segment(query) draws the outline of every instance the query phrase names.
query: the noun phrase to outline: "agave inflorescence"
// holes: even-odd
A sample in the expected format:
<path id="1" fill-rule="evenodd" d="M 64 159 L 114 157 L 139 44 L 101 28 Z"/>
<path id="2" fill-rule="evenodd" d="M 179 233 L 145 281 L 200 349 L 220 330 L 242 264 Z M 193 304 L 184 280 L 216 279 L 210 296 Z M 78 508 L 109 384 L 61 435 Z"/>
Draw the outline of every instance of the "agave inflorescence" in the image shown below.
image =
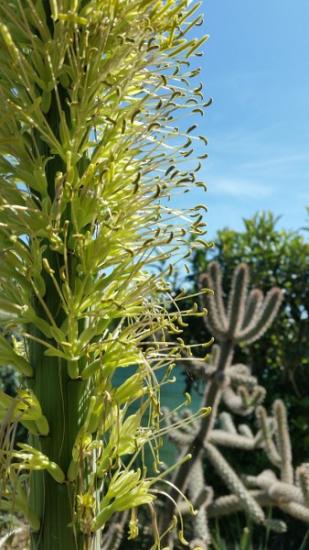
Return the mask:
<path id="1" fill-rule="evenodd" d="M 100 543 L 97 534 L 115 513 L 152 503 L 154 496 L 146 470 L 136 465 L 147 441 L 157 456 L 160 417 L 158 369 L 171 367 L 183 344 L 171 344 L 165 339 L 169 333 L 181 333 L 182 316 L 194 314 L 195 309 L 181 314 L 177 300 L 174 314 L 168 313 L 169 288 L 157 266 L 164 259 L 169 273 L 171 256 L 181 259 L 186 232 L 205 233 L 198 206 L 186 215 L 168 206 L 172 191 L 202 184 L 195 179 L 200 165 L 190 161 L 186 169 L 183 164 L 191 156 L 194 139 L 204 147 L 206 138 L 192 135 L 197 125 L 175 127 L 179 110 L 189 116 L 202 114 L 202 88 L 190 83 L 199 71 L 190 69 L 188 58 L 196 53 L 205 38 L 189 39 L 187 33 L 202 20 L 189 0 L 10 0 L 0 5 L 0 238 L 1 244 L 0 289 L 1 326 L 0 355 L 2 364 L 10 363 L 23 377 L 17 397 L 0 396 L 2 493 L 0 503 L 2 509 L 23 513 L 31 524 L 33 548 L 91 548 Z M 28 444 L 12 450 L 15 422 L 21 421 L 29 432 Z M 136 371 L 119 387 L 112 382 L 116 369 L 136 365 Z M 128 408 L 135 400 L 138 406 L 134 415 Z M 31 473 L 29 490 L 26 473 Z M 147 412 L 148 424 L 142 426 Z"/>

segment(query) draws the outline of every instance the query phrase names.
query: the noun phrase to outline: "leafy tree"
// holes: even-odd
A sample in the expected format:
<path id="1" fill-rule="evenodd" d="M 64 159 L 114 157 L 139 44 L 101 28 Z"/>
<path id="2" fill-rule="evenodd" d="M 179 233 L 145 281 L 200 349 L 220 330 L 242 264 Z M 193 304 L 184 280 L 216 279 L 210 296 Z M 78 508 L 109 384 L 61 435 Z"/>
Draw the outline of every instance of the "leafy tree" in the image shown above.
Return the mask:
<path id="1" fill-rule="evenodd" d="M 193 221 L 181 229 L 174 221 L 180 216 L 168 204 L 173 190 L 195 185 L 198 168 L 192 160 L 185 166 L 194 139 L 203 147 L 206 139 L 192 136 L 196 126 L 189 117 L 203 114 L 201 86 L 190 82 L 199 72 L 188 61 L 206 38 L 188 38 L 187 33 L 202 20 L 195 12 L 198 6 L 187 0 L 9 0 L 0 4 L 0 239 L 1 253 L 0 276 L 1 365 L 10 364 L 22 377 L 15 396 L 0 390 L 0 432 L 1 510 L 23 514 L 31 527 L 32 548 L 48 550 L 100 548 L 102 529 L 104 546 L 109 549 L 118 527 L 111 520 L 121 512 L 132 510 L 131 537 L 137 533 L 136 507 L 154 502 L 153 482 L 142 465 L 143 447 L 148 443 L 157 462 L 160 430 L 158 369 L 167 368 L 166 378 L 182 346 L 170 346 L 166 339 L 156 339 L 157 334 L 181 333 L 181 312 L 169 313 L 169 285 L 155 267 L 161 259 L 182 258 L 185 232 L 203 235 L 198 207 L 185 219 Z M 14 447 L 14 432 L 18 421 L 29 431 L 28 443 Z M 135 364 L 135 370 L 119 385 L 114 384 L 114 373 Z M 189 128 L 174 123 L 183 108 Z M 131 415 L 129 406 L 137 400 L 137 411 Z M 18 329 L 18 340 L 10 338 Z M 147 428 L 142 426 L 147 413 Z"/>

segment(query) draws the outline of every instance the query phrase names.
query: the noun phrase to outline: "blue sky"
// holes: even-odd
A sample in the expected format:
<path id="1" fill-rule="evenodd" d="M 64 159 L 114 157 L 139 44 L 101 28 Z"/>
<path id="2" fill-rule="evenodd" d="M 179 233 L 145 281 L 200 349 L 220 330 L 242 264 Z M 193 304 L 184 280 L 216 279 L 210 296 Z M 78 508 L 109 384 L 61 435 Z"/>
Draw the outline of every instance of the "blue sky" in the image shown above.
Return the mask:
<path id="1" fill-rule="evenodd" d="M 225 225 L 239 230 L 242 226 L 242 218 L 250 216 L 258 210 L 271 209 L 277 215 L 282 215 L 280 225 L 287 228 L 296 229 L 303 225 L 306 218 L 305 206 L 309 204 L 309 0 L 257 0 L 204 0 L 202 10 L 205 15 L 204 32 L 211 35 L 204 48 L 205 56 L 198 61 L 203 66 L 202 79 L 205 85 L 205 95 L 214 97 L 214 103 L 208 110 L 200 129 L 210 142 L 208 147 L 209 159 L 204 163 L 202 175 L 208 185 L 206 197 L 197 191 L 192 196 L 193 202 L 204 200 L 209 208 L 209 214 L 205 217 L 209 227 L 209 236 L 213 237 L 216 230 Z"/>

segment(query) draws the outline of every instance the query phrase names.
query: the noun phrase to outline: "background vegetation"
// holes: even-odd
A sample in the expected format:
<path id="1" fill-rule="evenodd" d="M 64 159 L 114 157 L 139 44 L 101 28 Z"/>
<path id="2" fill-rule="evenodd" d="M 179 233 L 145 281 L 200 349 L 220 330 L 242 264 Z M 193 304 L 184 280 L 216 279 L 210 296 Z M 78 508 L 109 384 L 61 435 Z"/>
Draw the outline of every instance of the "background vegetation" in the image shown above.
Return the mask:
<path id="1" fill-rule="evenodd" d="M 251 367 L 253 375 L 257 376 L 267 391 L 264 407 L 269 408 L 275 399 L 281 397 L 288 409 L 290 431 L 293 445 L 293 454 L 296 465 L 309 459 L 309 325 L 309 245 L 307 229 L 307 222 L 297 231 L 278 228 L 278 219 L 270 211 L 255 214 L 252 218 L 244 219 L 244 231 L 237 231 L 226 227 L 218 231 L 214 241 L 214 248 L 205 251 L 196 250 L 192 263 L 192 274 L 188 279 L 189 284 L 188 295 L 198 289 L 198 276 L 204 272 L 211 260 L 216 260 L 223 269 L 223 287 L 226 293 L 230 286 L 233 271 L 240 262 L 246 262 L 250 268 L 251 288 L 258 287 L 265 293 L 275 286 L 281 287 L 285 293 L 279 314 L 271 327 L 260 340 L 248 346 L 239 346 L 235 353 L 235 362 L 245 363 Z M 307 532 L 306 525 L 285 516 L 289 530 L 283 535 L 267 535 L 266 540 L 264 530 L 257 527 L 253 528 L 254 535 L 248 548 L 301 548 Z M 245 524 L 243 516 L 239 514 L 230 520 L 218 521 L 215 528 L 214 536 L 220 541 L 219 548 L 235 548 L 236 540 L 240 541 Z M 255 463 L 248 463 L 248 454 L 243 452 L 231 453 L 226 453 L 236 471 L 247 471 L 251 474 L 267 466 L 261 452 L 254 455 Z M 204 323 L 191 318 L 185 331 L 187 340 L 196 343 L 207 340 L 210 336 Z M 188 367 L 184 373 L 186 389 L 192 392 L 194 397 L 199 391 L 199 383 L 193 380 Z M 225 543 L 233 539 L 232 547 Z M 222 491 L 223 487 L 218 486 L 217 491 Z"/>

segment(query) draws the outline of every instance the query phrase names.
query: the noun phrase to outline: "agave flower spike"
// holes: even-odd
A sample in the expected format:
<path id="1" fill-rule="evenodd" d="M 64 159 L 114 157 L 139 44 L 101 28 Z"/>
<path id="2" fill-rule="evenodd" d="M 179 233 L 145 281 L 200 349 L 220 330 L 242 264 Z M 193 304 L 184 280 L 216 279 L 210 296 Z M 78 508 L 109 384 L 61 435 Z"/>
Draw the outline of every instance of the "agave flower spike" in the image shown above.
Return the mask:
<path id="1" fill-rule="evenodd" d="M 42 550 L 99 548 L 114 533 L 111 522 L 119 522 L 119 513 L 153 501 L 144 469 L 136 469 L 145 445 L 150 445 L 159 462 L 160 416 L 160 380 L 170 380 L 170 370 L 182 352 L 182 344 L 167 341 L 157 345 L 158 334 L 181 334 L 184 323 L 179 309 L 171 314 L 171 293 L 166 278 L 174 262 L 184 262 L 189 252 L 184 239 L 192 233 L 200 239 L 199 246 L 205 246 L 201 204 L 186 213 L 173 207 L 173 195 L 204 183 L 195 180 L 200 164 L 193 158 L 194 144 L 198 145 L 200 158 L 205 156 L 206 139 L 195 132 L 194 118 L 203 114 L 203 100 L 195 69 L 190 69 L 190 57 L 196 55 L 207 36 L 196 38 L 191 35 L 201 17 L 195 13 L 198 5 L 186 0 L 9 0 L 0 4 L 0 322 L 0 365 L 10 364 L 21 374 L 21 392 L 16 398 L 0 395 L 0 416 L 3 422 L 4 446 L 0 465 L 7 481 L 11 472 L 28 477 L 26 518 L 32 517 L 31 547 Z M 19 420 L 29 431 L 28 447 L 16 451 L 10 439 Z M 130 499 L 115 492 L 114 500 L 108 498 L 115 485 L 130 478 Z M 10 334 L 18 334 L 21 350 L 13 348 Z M 14 486 L 8 481 L 7 499 L 15 501 Z M 124 456 L 133 456 L 130 472 L 124 466 Z M 131 413 L 128 406 L 135 402 L 137 412 Z M 121 371 L 124 377 L 120 386 L 116 381 Z M 157 270 L 164 260 L 166 268 Z M 186 124 L 180 121 L 185 112 Z"/>

